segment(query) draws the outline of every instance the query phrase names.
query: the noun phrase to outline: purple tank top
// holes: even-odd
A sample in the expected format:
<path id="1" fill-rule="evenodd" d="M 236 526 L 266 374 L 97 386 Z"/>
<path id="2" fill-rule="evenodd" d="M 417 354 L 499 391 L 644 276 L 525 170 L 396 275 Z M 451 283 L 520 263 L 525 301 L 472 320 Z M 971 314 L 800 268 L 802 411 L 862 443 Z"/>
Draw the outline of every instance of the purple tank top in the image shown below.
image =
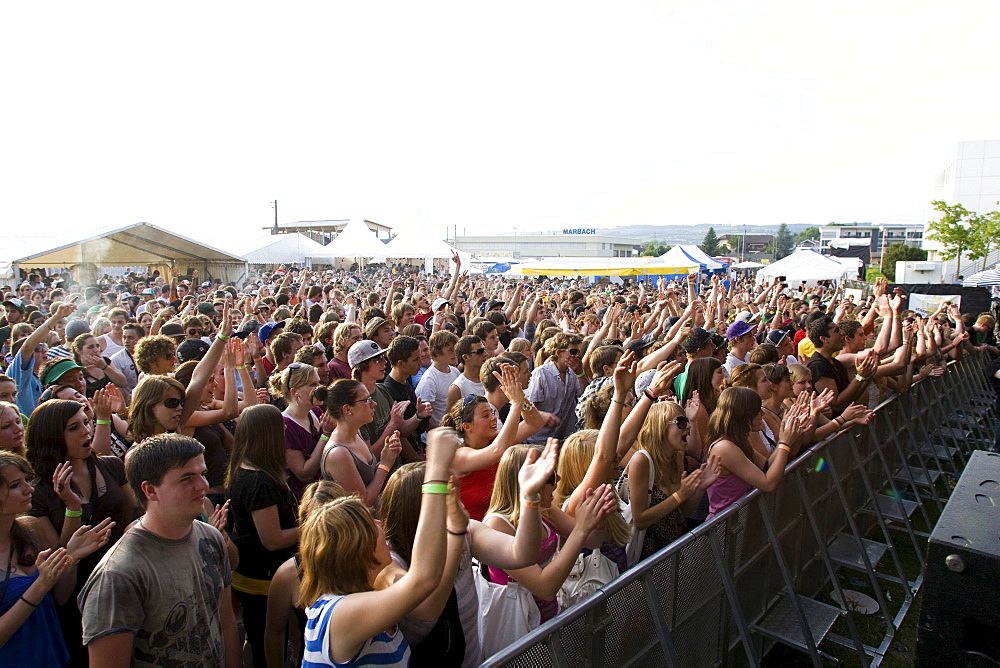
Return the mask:
<path id="1" fill-rule="evenodd" d="M 709 500 L 709 512 L 705 521 L 712 519 L 716 515 L 745 495 L 753 488 L 735 474 L 730 473 L 719 477 L 710 487 L 707 492 Z"/>
<path id="2" fill-rule="evenodd" d="M 558 537 L 548 522 L 543 519 L 542 522 L 547 531 L 547 537 L 541 542 L 540 553 L 537 565 L 543 568 L 549 563 L 556 553 L 557 549 Z M 542 623 L 556 616 L 559 611 L 558 601 L 554 598 L 548 601 L 532 596 L 540 612 L 540 618 Z M 514 580 L 503 570 L 492 567 L 488 568 L 490 580 L 497 584 L 506 584 Z M 506 521 L 510 524 L 509 520 L 500 515 L 496 515 Z"/>

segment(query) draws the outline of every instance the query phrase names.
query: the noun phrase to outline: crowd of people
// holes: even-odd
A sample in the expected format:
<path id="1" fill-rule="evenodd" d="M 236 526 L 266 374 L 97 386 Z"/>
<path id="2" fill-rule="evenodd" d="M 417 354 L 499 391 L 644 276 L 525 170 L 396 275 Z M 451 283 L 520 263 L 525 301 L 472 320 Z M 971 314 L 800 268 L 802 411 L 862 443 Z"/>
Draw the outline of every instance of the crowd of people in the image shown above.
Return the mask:
<path id="1" fill-rule="evenodd" d="M 906 309 L 906 296 L 877 281 L 869 295 L 846 294 L 842 287 L 703 275 L 616 284 L 561 278 L 519 280 L 466 275 L 456 257 L 450 270 L 431 275 L 410 267 L 318 271 L 282 266 L 234 286 L 192 275 L 129 274 L 81 286 L 71 275 L 32 273 L 4 288 L 0 388 L 0 665 L 197 665 L 202 666 L 477 665 L 516 624 L 502 600 L 527 602 L 524 630 L 550 619 L 755 489 L 774 491 L 787 466 L 804 448 L 868 420 L 874 407 L 976 349 L 999 356 L 993 316 L 965 314 L 949 303 L 925 317 Z"/>

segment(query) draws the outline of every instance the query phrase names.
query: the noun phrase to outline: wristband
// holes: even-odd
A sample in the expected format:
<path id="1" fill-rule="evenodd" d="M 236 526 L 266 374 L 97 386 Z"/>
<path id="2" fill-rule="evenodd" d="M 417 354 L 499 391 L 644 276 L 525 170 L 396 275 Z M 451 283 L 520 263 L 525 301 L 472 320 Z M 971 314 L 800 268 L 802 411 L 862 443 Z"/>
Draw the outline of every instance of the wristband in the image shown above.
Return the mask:
<path id="1" fill-rule="evenodd" d="M 654 403 L 658 402 L 659 398 L 658 396 L 653 394 L 652 392 L 647 389 L 647 390 L 644 391 L 644 395 Z"/>
<path id="2" fill-rule="evenodd" d="M 467 535 L 468 531 L 466 530 L 465 530 L 458 532 L 446 528 L 447 533 L 450 535 L 454 536 L 459 537 Z"/>
<path id="3" fill-rule="evenodd" d="M 330 437 L 329 435 L 325 434 L 321 434 L 321 435 L 319 438 L 320 441 L 328 441 Z"/>
<path id="4" fill-rule="evenodd" d="M 450 488 L 448 484 L 434 483 L 424 483 L 421 488 L 422 494 L 450 494 Z"/>
<path id="5" fill-rule="evenodd" d="M 95 421 L 97 426 L 98 425 L 111 425 L 111 421 L 109 420 L 98 419 Z"/>
<path id="6" fill-rule="evenodd" d="M 582 378 L 584 377 L 584 373 L 581 372 L 581 373 L 574 375 L 578 378 Z"/>
<path id="7" fill-rule="evenodd" d="M 675 491 L 671 496 L 676 502 L 678 506 L 682 504 L 684 500 L 680 497 L 679 493 Z"/>
<path id="8" fill-rule="evenodd" d="M 17 599 L 27 604 L 33 608 L 38 608 L 40 604 L 36 604 L 32 603 L 29 601 L 22 595 Z"/>
<path id="9" fill-rule="evenodd" d="M 232 337 L 228 335 L 218 334 L 216 338 L 222 340 L 228 340 Z"/>
<path id="10" fill-rule="evenodd" d="M 791 453 L 791 449 L 788 445 L 783 443 L 779 443 L 777 446 L 778 449 L 790 454 Z"/>
<path id="11" fill-rule="evenodd" d="M 523 502 L 524 508 L 538 508 L 540 505 L 540 501 L 530 501 L 524 498 Z"/>
<path id="12" fill-rule="evenodd" d="M 612 398 L 611 401 L 624 407 L 626 405 L 625 402 L 614 398 Z"/>
<path id="13" fill-rule="evenodd" d="M 865 382 L 867 379 L 861 375 L 860 374 L 856 374 L 854 379 L 860 382 Z"/>
<path id="14" fill-rule="evenodd" d="M 82 509 L 74 511 L 67 509 L 65 511 L 65 517 L 75 518 L 82 517 Z"/>
<path id="15" fill-rule="evenodd" d="M 245 365 L 236 366 L 235 369 L 238 370 L 244 370 L 246 369 L 246 365 L 244 364 Z"/>
<path id="16" fill-rule="evenodd" d="M 380 469 L 384 471 L 388 474 L 391 473 L 391 467 L 388 466 L 382 463 L 380 463 L 377 467 L 377 469 Z"/>

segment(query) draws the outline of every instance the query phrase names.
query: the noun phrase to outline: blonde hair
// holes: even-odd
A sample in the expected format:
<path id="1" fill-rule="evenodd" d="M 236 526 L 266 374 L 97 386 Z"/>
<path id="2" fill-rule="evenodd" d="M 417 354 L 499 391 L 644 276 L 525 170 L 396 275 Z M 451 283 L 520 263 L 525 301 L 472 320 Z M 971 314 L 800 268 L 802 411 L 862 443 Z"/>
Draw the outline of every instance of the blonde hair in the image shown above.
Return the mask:
<path id="1" fill-rule="evenodd" d="M 318 382 L 319 378 L 316 367 L 307 363 L 298 363 L 290 365 L 280 372 L 272 375 L 268 382 L 271 393 L 286 400 L 290 400 L 290 391 L 295 388 L 302 387 L 314 381 Z"/>
<path id="2" fill-rule="evenodd" d="M 520 352 L 530 357 L 531 351 L 531 344 L 529 340 L 521 337 L 517 337 L 511 340 L 510 345 L 506 348 L 510 352 Z"/>
<path id="3" fill-rule="evenodd" d="M 811 381 L 812 379 L 812 373 L 805 365 L 799 364 L 788 364 L 788 370 L 791 375 L 791 379 L 793 384 L 807 379 Z"/>
<path id="4" fill-rule="evenodd" d="M 560 450 L 558 465 L 558 482 L 553 496 L 555 504 L 561 507 L 583 481 L 593 460 L 599 431 L 594 429 L 587 429 L 576 432 L 565 439 Z M 619 511 L 608 516 L 606 523 L 606 536 L 608 541 L 619 546 L 626 546 L 631 536 L 631 528 Z"/>
<path id="5" fill-rule="evenodd" d="M 378 537 L 378 532 L 368 508 L 356 494 L 333 500 L 315 509 L 301 526 L 299 544 L 300 606 L 308 607 L 324 594 L 350 594 L 371 590 L 371 572 L 380 565 L 373 551 Z"/>
<path id="6" fill-rule="evenodd" d="M 318 508 L 335 499 L 347 496 L 346 492 L 341 485 L 331 480 L 319 480 L 311 483 L 303 490 L 298 509 L 298 524 L 303 524 L 310 515 Z"/>
<path id="7" fill-rule="evenodd" d="M 504 453 L 499 463 L 495 477 L 493 489 L 487 514 L 494 513 L 501 515 L 508 519 L 515 528 L 518 524 L 521 506 L 518 473 L 531 449 L 541 450 L 541 446 L 515 445 L 508 448 Z"/>
<path id="8" fill-rule="evenodd" d="M 658 402 L 651 406 L 636 439 L 636 447 L 646 451 L 653 463 L 656 481 L 662 481 L 672 488 L 679 485 L 683 468 L 684 449 L 673 450 L 668 444 L 668 430 L 672 421 L 685 416 L 684 408 L 673 402 Z"/>

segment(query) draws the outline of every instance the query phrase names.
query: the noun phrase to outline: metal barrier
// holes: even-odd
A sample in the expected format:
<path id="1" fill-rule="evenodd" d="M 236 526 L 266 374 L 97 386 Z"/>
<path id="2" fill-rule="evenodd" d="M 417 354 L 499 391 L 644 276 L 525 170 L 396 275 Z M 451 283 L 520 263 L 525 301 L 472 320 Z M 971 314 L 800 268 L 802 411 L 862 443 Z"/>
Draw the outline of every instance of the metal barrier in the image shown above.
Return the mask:
<path id="1" fill-rule="evenodd" d="M 907 393 L 895 396 L 878 407 L 870 424 L 841 432 L 809 449 L 791 464 L 777 490 L 770 495 L 754 490 L 717 516 L 644 561 L 577 606 L 566 611 L 485 662 L 489 666 L 596 666 L 655 665 L 659 666 L 756 665 L 776 641 L 805 651 L 817 667 L 827 655 L 818 648 L 823 639 L 851 648 L 861 665 L 879 665 L 921 584 L 922 576 L 908 577 L 900 552 L 901 545 L 916 552 L 922 572 L 924 532 L 913 526 L 918 521 L 928 531 L 972 449 L 989 447 L 993 438 L 993 394 L 983 374 L 984 358 L 979 354 L 950 364 L 946 375 L 918 383 Z M 845 601 L 837 571 L 847 568 L 872 586 L 886 632 L 879 645 L 865 644 L 848 610 L 814 598 L 829 584 Z M 893 617 L 886 598 L 889 585 L 903 589 L 905 599 Z M 838 618 L 845 618 L 848 636 L 829 633 Z"/>

